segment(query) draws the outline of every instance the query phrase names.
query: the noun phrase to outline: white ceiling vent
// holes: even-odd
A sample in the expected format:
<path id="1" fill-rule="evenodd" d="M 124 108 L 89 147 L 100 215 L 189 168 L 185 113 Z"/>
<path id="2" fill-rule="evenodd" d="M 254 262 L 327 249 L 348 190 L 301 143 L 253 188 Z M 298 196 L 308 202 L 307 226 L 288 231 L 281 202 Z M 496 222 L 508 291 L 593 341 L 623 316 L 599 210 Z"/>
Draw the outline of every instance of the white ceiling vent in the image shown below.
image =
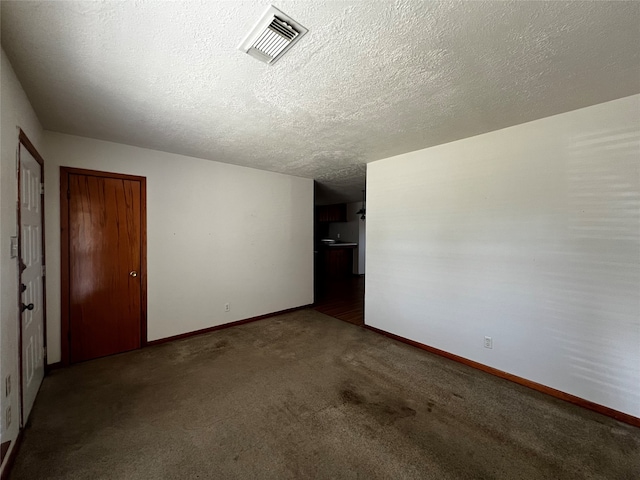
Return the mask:
<path id="1" fill-rule="evenodd" d="M 252 56 L 268 64 L 273 64 L 301 38 L 308 30 L 273 6 L 270 6 L 265 12 L 251 31 L 244 39 L 238 48 Z"/>

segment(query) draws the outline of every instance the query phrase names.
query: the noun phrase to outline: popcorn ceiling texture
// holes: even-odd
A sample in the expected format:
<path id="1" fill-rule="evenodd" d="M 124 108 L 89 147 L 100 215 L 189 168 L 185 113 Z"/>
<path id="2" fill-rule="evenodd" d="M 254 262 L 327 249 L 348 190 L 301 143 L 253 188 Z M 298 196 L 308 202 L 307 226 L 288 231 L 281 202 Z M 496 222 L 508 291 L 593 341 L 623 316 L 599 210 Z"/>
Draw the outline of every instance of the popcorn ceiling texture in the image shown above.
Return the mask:
<path id="1" fill-rule="evenodd" d="M 640 92 L 640 2 L 552 2 L 354 1 L 274 1 L 275 5 L 309 29 L 309 33 L 272 67 L 236 50 L 239 43 L 268 5 L 268 1 L 118 2 L 2 2 L 2 43 L 45 129 L 317 179 L 327 200 L 359 200 L 367 162 L 463 138 Z"/>

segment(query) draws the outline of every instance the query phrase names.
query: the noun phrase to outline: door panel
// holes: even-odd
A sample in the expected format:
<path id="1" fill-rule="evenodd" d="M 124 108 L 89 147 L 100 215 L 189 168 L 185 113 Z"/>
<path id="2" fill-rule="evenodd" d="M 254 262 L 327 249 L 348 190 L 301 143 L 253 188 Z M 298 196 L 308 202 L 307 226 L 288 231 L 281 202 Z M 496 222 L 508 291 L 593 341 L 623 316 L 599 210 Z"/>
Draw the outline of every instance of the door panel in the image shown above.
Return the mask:
<path id="1" fill-rule="evenodd" d="M 70 362 L 81 361 L 139 348 L 142 343 L 142 333 L 141 248 L 142 244 L 141 213 L 141 181 L 71 173 L 68 176 L 69 303 L 70 351 Z"/>
<path id="2" fill-rule="evenodd" d="M 41 166 L 21 143 L 20 150 L 20 261 L 21 304 L 29 307 L 21 312 L 21 354 L 23 421 L 28 418 L 44 375 L 44 303 L 43 280 L 43 250 L 41 198 L 41 185 L 42 181 Z"/>

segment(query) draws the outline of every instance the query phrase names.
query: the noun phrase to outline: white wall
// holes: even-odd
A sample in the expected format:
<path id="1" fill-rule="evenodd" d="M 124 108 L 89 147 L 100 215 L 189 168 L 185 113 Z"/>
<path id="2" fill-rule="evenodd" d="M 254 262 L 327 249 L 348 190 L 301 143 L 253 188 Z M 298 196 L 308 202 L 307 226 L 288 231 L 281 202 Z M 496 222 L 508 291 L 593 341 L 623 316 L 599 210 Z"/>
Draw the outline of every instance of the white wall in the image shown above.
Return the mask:
<path id="1" fill-rule="evenodd" d="M 640 96 L 636 95 L 467 139 L 370 163 L 367 172 L 367 245 L 366 320 L 367 324 L 636 416 L 640 416 Z M 484 335 L 493 337 L 493 350 L 483 348 Z"/>
<path id="2" fill-rule="evenodd" d="M 313 184 L 312 180 L 91 139 L 47 132 L 44 138 L 47 182 L 49 186 L 46 190 L 47 328 L 50 363 L 60 360 L 60 237 L 59 166 L 66 166 L 145 176 L 147 181 L 148 339 L 153 340 L 313 303 Z M 228 302 L 232 311 L 225 314 L 223 305 Z"/>
<path id="3" fill-rule="evenodd" d="M 356 213 L 362 206 L 362 202 L 347 203 L 347 222 L 332 222 L 329 226 L 329 238 L 337 239 L 339 233 L 341 242 L 353 242 L 358 243 L 357 253 L 354 257 L 353 274 L 365 274 L 365 263 L 364 261 L 366 248 L 365 221 L 360 220 L 360 216 Z"/>
<path id="4" fill-rule="evenodd" d="M 0 84 L 1 138 L 0 155 L 0 335 L 0 420 L 0 442 L 16 439 L 19 423 L 19 379 L 18 336 L 20 316 L 18 309 L 18 278 L 17 259 L 10 258 L 10 237 L 17 234 L 17 193 L 16 154 L 18 146 L 18 127 L 22 128 L 36 148 L 41 152 L 41 143 L 42 129 L 25 93 L 3 49 L 1 53 Z M 5 396 L 5 378 L 11 374 L 12 391 L 9 397 Z M 6 409 L 10 406 L 12 411 L 12 421 L 8 430 L 5 424 Z"/>

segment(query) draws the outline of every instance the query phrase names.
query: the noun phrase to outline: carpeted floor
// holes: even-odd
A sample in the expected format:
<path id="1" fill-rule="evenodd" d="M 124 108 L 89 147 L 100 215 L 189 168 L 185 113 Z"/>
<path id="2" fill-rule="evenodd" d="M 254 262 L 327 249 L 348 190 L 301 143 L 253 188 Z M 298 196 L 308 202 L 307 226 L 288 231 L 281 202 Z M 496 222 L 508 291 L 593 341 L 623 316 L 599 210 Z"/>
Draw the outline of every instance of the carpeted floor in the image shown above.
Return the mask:
<path id="1" fill-rule="evenodd" d="M 419 350 L 310 309 L 58 370 L 45 379 L 10 479 L 152 479 L 351 478 L 374 479 L 638 479 L 640 471 L 640 430 L 462 365 Z"/>

